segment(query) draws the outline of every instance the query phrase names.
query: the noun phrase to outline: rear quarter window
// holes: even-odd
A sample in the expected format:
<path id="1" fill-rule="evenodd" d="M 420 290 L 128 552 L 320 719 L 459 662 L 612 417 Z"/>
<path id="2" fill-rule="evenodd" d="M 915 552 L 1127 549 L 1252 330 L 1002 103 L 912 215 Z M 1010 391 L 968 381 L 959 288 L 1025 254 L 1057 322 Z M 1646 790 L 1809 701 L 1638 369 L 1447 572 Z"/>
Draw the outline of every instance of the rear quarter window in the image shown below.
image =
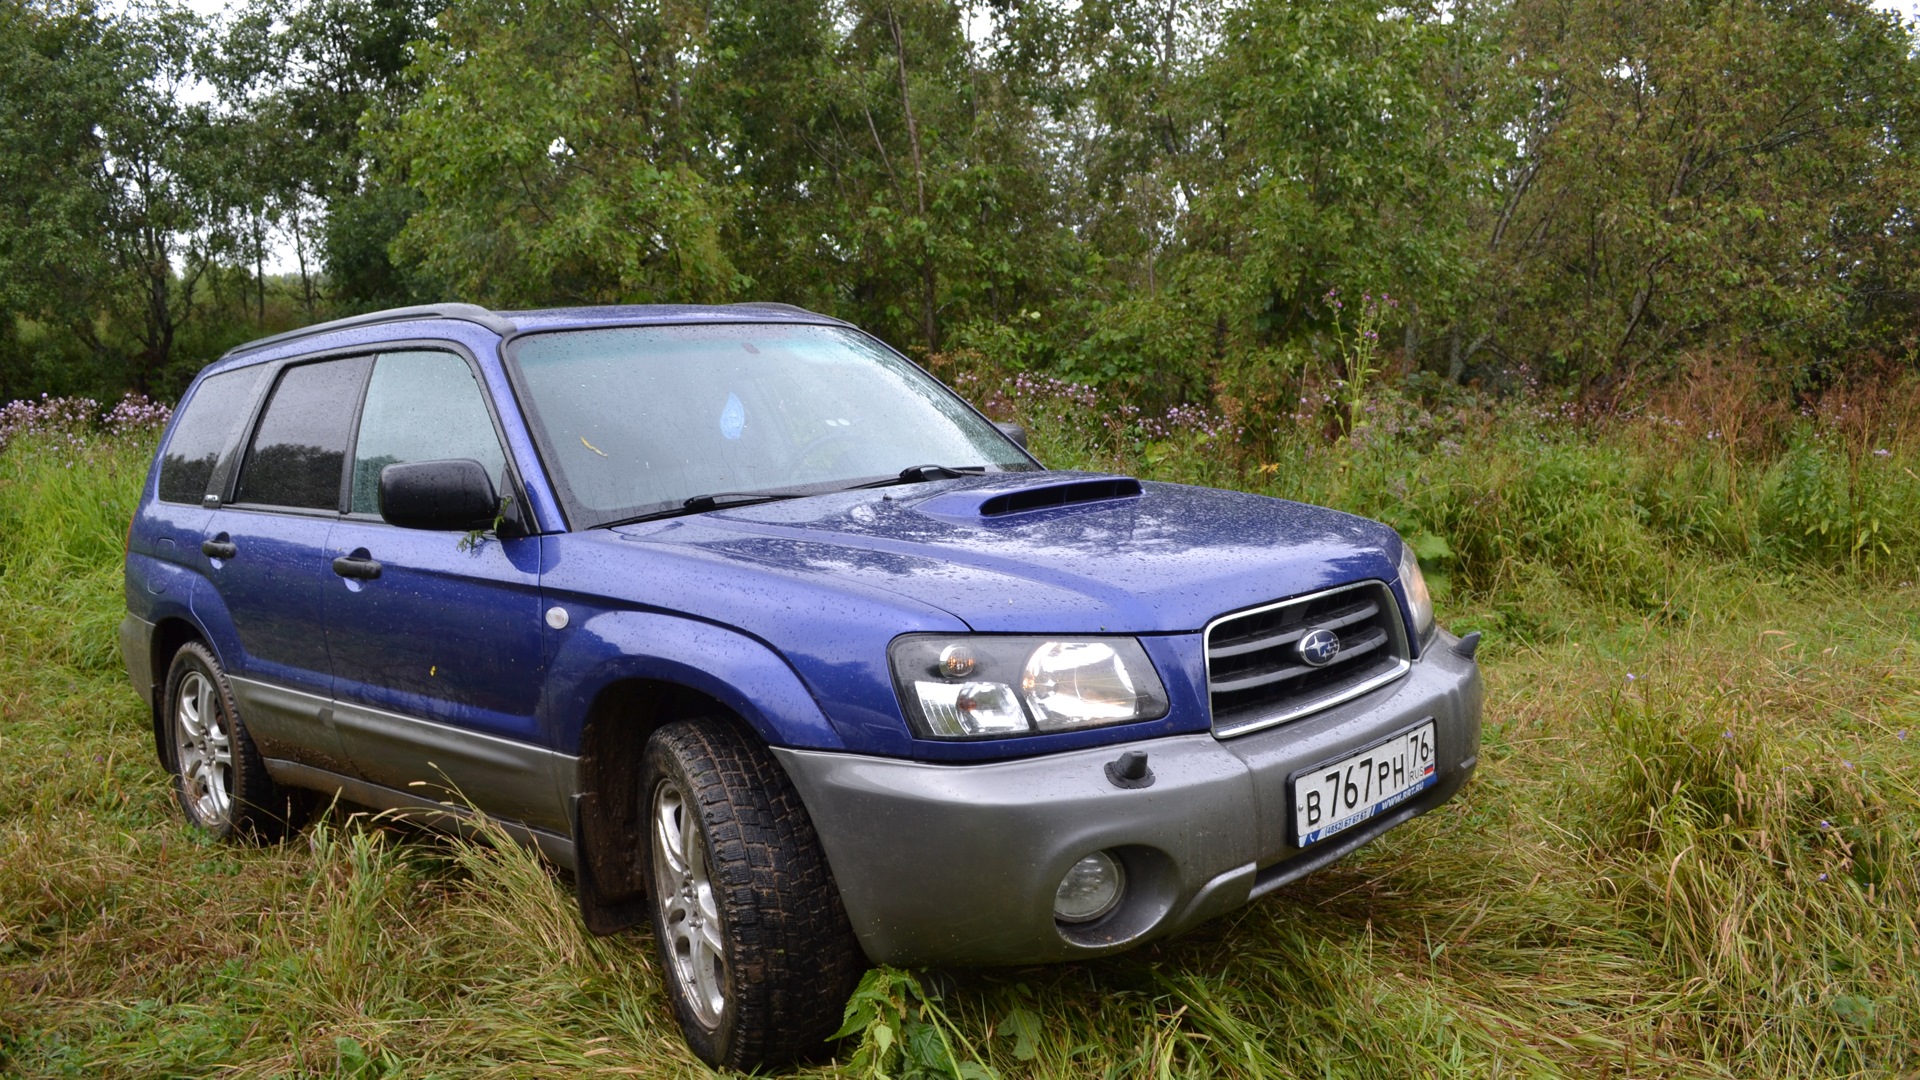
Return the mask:
<path id="1" fill-rule="evenodd" d="M 232 446 L 242 425 L 246 422 L 259 384 L 267 368 L 257 365 L 204 378 L 185 404 L 162 453 L 157 495 L 164 502 L 200 504 L 207 493 L 220 457 Z"/>

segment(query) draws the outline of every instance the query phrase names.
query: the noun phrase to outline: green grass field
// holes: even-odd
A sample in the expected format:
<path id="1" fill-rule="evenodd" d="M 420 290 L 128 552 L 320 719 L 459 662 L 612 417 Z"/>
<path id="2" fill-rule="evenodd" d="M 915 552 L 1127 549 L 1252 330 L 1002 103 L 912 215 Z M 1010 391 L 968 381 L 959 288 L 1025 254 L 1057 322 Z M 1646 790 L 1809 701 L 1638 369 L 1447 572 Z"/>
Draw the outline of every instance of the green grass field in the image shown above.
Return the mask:
<path id="1" fill-rule="evenodd" d="M 1305 421 L 1231 451 L 1196 433 L 1152 442 L 1118 436 L 1068 405 L 1028 402 L 1042 457 L 1309 498 L 1385 518 L 1414 540 L 1441 590 L 1441 618 L 1456 630 L 1482 629 L 1489 694 L 1481 771 L 1462 797 L 1322 873 L 1194 933 L 1100 962 L 1018 970 L 872 976 L 851 1038 L 802 1075 L 975 1077 L 1920 1076 L 1920 432 L 1898 417 L 1864 425 L 1789 417 L 1741 446 L 1743 427 L 1697 411 L 1588 424 L 1527 410 L 1459 408 L 1438 422 L 1388 398 L 1378 427 L 1336 444 Z M 0 1076 L 705 1076 L 673 1028 L 644 933 L 595 940 L 579 927 L 567 882 L 512 846 L 428 836 L 351 816 L 343 807 L 284 846 L 240 849 L 202 842 L 184 829 L 115 652 L 122 533 L 151 445 L 143 436 L 35 437 L 0 451 L 0 1022 Z"/>

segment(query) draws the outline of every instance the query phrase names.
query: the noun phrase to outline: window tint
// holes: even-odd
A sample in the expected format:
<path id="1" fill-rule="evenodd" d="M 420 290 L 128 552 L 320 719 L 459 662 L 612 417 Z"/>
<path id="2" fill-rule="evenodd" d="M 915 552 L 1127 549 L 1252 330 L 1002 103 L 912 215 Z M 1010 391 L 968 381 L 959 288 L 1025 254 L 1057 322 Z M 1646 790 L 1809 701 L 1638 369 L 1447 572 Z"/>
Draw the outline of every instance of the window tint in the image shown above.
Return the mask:
<path id="1" fill-rule="evenodd" d="M 363 357 L 290 367 L 282 376 L 266 408 L 243 465 L 235 501 L 301 508 L 337 509 L 352 417 L 372 359 Z"/>
<path id="2" fill-rule="evenodd" d="M 247 420 L 254 394 L 267 365 L 257 365 L 208 377 L 196 388 L 177 420 L 162 457 L 157 496 L 164 501 L 199 504 L 205 496 L 219 458 L 232 443 L 239 427 Z"/>
<path id="3" fill-rule="evenodd" d="M 465 360 L 451 353 L 422 351 L 380 355 L 375 365 L 362 416 L 354 462 L 351 507 L 355 513 L 377 513 L 380 471 L 389 464 L 464 458 L 480 462 L 494 479 L 496 491 L 506 492 L 505 460 L 481 391 Z"/>

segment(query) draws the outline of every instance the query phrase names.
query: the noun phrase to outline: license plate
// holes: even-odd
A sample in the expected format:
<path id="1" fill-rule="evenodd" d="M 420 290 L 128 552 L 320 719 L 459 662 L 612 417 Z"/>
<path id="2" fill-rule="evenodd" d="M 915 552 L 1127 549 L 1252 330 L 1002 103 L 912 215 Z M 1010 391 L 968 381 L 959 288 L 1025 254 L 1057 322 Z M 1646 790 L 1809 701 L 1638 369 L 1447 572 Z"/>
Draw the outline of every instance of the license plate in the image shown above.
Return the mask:
<path id="1" fill-rule="evenodd" d="M 1358 824 L 1438 783 L 1434 742 L 1435 724 L 1430 720 L 1411 730 L 1343 759 L 1297 774 L 1293 780 L 1296 846 L 1301 848 Z"/>

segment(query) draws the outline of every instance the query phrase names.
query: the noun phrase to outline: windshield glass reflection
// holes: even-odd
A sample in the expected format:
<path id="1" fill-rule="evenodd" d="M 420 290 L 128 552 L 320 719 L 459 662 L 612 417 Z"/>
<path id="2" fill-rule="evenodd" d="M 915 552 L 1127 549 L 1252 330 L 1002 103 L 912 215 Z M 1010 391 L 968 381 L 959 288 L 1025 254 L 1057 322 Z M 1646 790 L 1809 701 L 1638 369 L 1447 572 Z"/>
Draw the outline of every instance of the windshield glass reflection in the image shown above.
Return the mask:
<path id="1" fill-rule="evenodd" d="M 932 378 L 864 334 L 844 328 L 812 325 L 737 324 L 597 329 L 532 335 L 515 343 L 512 352 L 547 463 L 578 527 L 687 508 L 686 501 L 716 494 L 826 491 L 928 465 L 1001 471 L 1033 468 L 1013 444 Z"/>

